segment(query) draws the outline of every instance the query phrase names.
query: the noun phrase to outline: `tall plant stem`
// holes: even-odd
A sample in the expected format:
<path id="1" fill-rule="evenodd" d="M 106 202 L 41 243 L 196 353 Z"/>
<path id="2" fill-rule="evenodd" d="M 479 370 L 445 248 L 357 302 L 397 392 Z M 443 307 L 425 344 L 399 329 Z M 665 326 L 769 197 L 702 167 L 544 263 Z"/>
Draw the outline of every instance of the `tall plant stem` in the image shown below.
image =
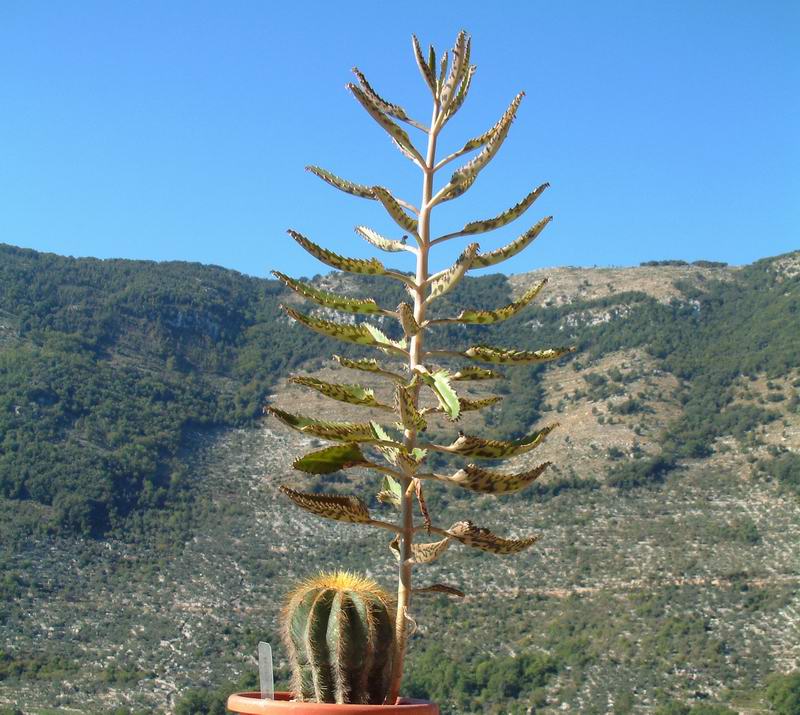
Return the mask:
<path id="1" fill-rule="evenodd" d="M 389 693 L 387 703 L 394 703 L 399 695 L 403 673 L 408 634 L 408 618 L 412 589 L 412 547 L 415 528 L 413 514 L 415 496 L 411 476 L 402 479 L 400 554 L 397 606 L 395 629 L 396 647 Z M 416 264 L 416 289 L 414 295 L 414 316 L 419 326 L 423 324 L 425 314 L 426 282 L 429 276 L 428 259 L 430 244 L 430 218 L 438 128 L 439 102 L 434 100 L 423 178 L 422 196 L 418 220 L 418 233 L 420 241 Z M 410 339 L 409 352 L 409 375 L 414 376 L 416 367 L 422 363 L 424 332 L 423 327 Z M 416 429 L 411 428 L 404 431 L 404 445 L 409 452 L 415 448 L 417 439 Z M 419 382 L 413 392 L 414 405 L 418 407 L 419 391 Z"/>

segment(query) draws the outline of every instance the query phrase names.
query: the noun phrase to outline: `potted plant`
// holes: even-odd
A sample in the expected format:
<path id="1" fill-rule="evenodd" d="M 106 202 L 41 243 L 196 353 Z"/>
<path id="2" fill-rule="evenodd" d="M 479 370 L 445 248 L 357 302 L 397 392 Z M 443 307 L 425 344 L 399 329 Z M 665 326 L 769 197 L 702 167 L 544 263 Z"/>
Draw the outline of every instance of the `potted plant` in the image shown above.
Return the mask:
<path id="1" fill-rule="evenodd" d="M 440 417 L 456 422 L 462 413 L 493 405 L 501 398 L 466 399 L 453 386 L 461 382 L 502 378 L 495 370 L 474 364 L 453 369 L 441 366 L 459 359 L 499 366 L 553 361 L 571 351 L 572 347 L 528 351 L 478 344 L 461 351 L 428 347 L 426 340 L 432 327 L 445 324 L 482 325 L 507 320 L 535 299 L 547 281 L 531 286 L 518 300 L 493 310 L 462 309 L 456 317 L 429 316 L 431 304 L 456 286 L 470 269 L 490 267 L 524 250 L 553 218 L 543 218 L 508 245 L 484 252 L 471 242 L 451 267 L 432 274 L 429 270 L 430 250 L 442 243 L 499 229 L 523 215 L 549 185 L 543 183 L 510 208 L 489 219 L 468 221 L 462 228 L 435 237 L 430 233 L 433 208 L 462 195 L 496 154 L 507 135 L 524 94 L 518 94 L 494 126 L 443 158 L 436 157 L 439 134 L 465 102 L 476 67 L 470 63 L 470 37 L 461 31 L 450 54 L 445 51 L 438 62 L 433 46 L 425 56 L 416 37 L 412 41 L 417 64 L 432 97 L 432 116 L 429 126 L 415 120 L 401 107 L 380 97 L 357 68 L 349 91 L 422 174 L 421 202 L 418 207 L 380 186 L 358 185 L 313 165 L 307 169 L 344 193 L 380 202 L 404 234 L 400 239 L 386 237 L 363 225 L 356 228 L 358 235 L 385 252 L 412 254 L 417 268 L 412 276 L 386 267 L 381 261 L 342 257 L 290 229 L 289 234 L 307 251 L 332 268 L 356 274 L 382 276 L 403 283 L 410 299 L 390 311 L 372 299 L 332 293 L 276 272 L 275 276 L 295 293 L 325 308 L 366 317 L 366 321 L 335 322 L 284 306 L 289 317 L 323 335 L 375 349 L 405 364 L 400 372 L 374 359 L 335 358 L 346 368 L 380 375 L 392 386 L 393 400 L 381 402 L 372 390 L 352 384 L 331 384 L 304 375 L 291 380 L 337 400 L 391 416 L 396 428 L 375 419 L 357 423 L 324 421 L 267 407 L 269 413 L 297 431 L 334 443 L 295 460 L 294 468 L 317 476 L 355 467 L 371 469 L 382 477 L 378 499 L 398 508 L 396 522 L 375 518 L 366 502 L 355 496 L 301 492 L 284 486 L 279 489 L 298 506 L 318 516 L 390 532 L 399 567 L 397 594 L 395 602 L 373 582 L 349 573 L 324 574 L 299 586 L 289 598 L 284 614 L 284 639 L 294 665 L 293 694 L 279 694 L 277 700 L 261 700 L 256 692 L 231 696 L 227 707 L 239 713 L 326 713 L 333 709 L 345 713 L 439 713 L 435 705 L 399 699 L 409 628 L 412 595 L 428 592 L 464 596 L 456 587 L 440 584 L 413 585 L 413 567 L 437 560 L 454 542 L 496 554 L 514 554 L 532 545 L 537 537 L 503 538 L 466 520 L 444 527 L 433 522 L 423 496 L 426 482 L 435 481 L 481 493 L 502 495 L 521 490 L 539 477 L 549 462 L 518 473 L 485 468 L 469 462 L 449 476 L 425 470 L 426 456 L 433 451 L 466 459 L 499 460 L 534 450 L 556 425 L 551 425 L 515 441 L 499 441 L 461 433 L 448 445 L 423 439 L 429 420 Z M 399 321 L 403 336 L 393 340 L 368 320 L 387 318 Z M 434 178 L 457 159 L 475 151 L 438 189 Z M 421 131 L 428 147 L 420 151 L 400 123 Z M 424 390 L 434 397 L 421 399 Z"/>

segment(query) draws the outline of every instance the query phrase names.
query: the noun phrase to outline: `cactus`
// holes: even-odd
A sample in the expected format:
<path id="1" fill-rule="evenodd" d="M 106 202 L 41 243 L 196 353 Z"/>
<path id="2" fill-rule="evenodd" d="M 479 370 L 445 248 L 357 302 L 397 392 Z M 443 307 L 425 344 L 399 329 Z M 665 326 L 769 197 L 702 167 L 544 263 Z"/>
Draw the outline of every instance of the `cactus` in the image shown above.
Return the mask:
<path id="1" fill-rule="evenodd" d="M 418 207 L 382 186 L 354 183 L 315 165 L 306 168 L 329 185 L 349 195 L 380 203 L 396 226 L 393 237 L 359 224 L 355 231 L 370 244 L 392 256 L 412 256 L 416 266 L 412 272 L 392 269 L 376 259 L 348 258 L 315 243 L 292 229 L 288 234 L 309 253 L 327 265 L 349 273 L 377 276 L 402 283 L 410 299 L 393 309 L 380 306 L 373 298 L 332 293 L 275 273 L 289 290 L 327 310 L 348 313 L 343 321 L 329 320 L 287 306 L 284 311 L 297 323 L 329 337 L 373 349 L 405 364 L 403 371 L 370 358 L 333 357 L 346 369 L 368 372 L 389 382 L 381 394 L 349 383 L 332 384 L 308 377 L 295 377 L 292 382 L 315 390 L 326 397 L 373 411 L 371 418 L 357 423 L 326 421 L 267 407 L 266 411 L 302 434 L 328 440 L 334 444 L 296 459 L 293 468 L 314 476 L 358 467 L 375 473 L 380 481 L 377 503 L 399 512 L 393 520 L 376 518 L 367 502 L 356 496 L 300 492 L 283 485 L 280 491 L 299 507 L 324 518 L 391 532 L 390 551 L 399 563 L 393 645 L 384 633 L 379 646 L 363 635 L 342 641 L 341 623 L 364 634 L 377 627 L 357 618 L 376 597 L 353 601 L 315 585 L 295 594 L 287 631 L 296 656 L 296 688 L 303 698 L 325 701 L 363 698 L 378 702 L 390 660 L 391 675 L 386 702 L 394 703 L 400 689 L 409 630 L 412 595 L 438 594 L 464 597 L 458 588 L 445 584 L 412 585 L 413 569 L 441 558 L 454 543 L 500 555 L 515 554 L 536 542 L 536 534 L 506 539 L 465 519 L 446 527 L 436 524 L 427 507 L 424 490 L 433 482 L 497 496 L 515 494 L 543 474 L 549 461 L 511 472 L 484 468 L 468 462 L 449 475 L 425 470 L 426 456 L 434 451 L 456 460 L 503 459 L 532 452 L 557 425 L 549 424 L 515 441 L 494 440 L 461 433 L 450 445 L 425 438 L 429 423 L 455 422 L 462 413 L 494 406 L 500 397 L 473 399 L 460 395 L 463 381 L 501 379 L 505 367 L 558 360 L 575 349 L 567 346 L 528 351 L 481 344 L 458 350 L 429 348 L 428 342 L 437 337 L 436 326 L 456 323 L 465 326 L 503 322 L 523 312 L 545 287 L 546 280 L 530 287 L 516 302 L 491 310 L 464 308 L 453 317 L 427 315 L 432 303 L 458 286 L 469 271 L 495 265 L 521 252 L 537 238 L 553 217 L 541 218 L 508 244 L 483 250 L 471 237 L 502 228 L 524 215 L 549 186 L 544 182 L 507 209 L 489 218 L 467 221 L 461 228 L 434 237 L 430 218 L 438 205 L 462 197 L 498 152 L 509 133 L 524 95 L 520 92 L 493 126 L 444 158 L 437 158 L 438 136 L 466 100 L 474 73 L 469 35 L 461 31 L 452 50 L 437 61 L 433 47 L 425 54 L 414 36 L 413 51 L 425 85 L 433 97 L 430 125 L 415 120 L 401 107 L 380 97 L 360 70 L 354 70 L 358 83 L 346 87 L 405 157 L 422 170 L 421 197 Z M 453 265 L 433 274 L 429 269 L 430 251 L 440 243 L 470 237 Z M 474 155 L 436 187 L 439 172 L 473 151 Z M 399 121 L 422 132 L 427 147 L 420 151 Z M 395 340 L 369 321 L 396 319 Z M 493 369 L 457 364 L 464 359 L 491 364 Z M 344 601 L 350 610 L 315 613 Z M 380 610 L 379 631 L 386 632 L 386 610 Z"/>
<path id="2" fill-rule="evenodd" d="M 299 585 L 289 596 L 284 614 L 284 641 L 289 652 L 293 675 L 292 687 L 298 699 L 311 702 L 336 703 L 382 704 L 388 691 L 395 645 L 393 628 L 394 612 L 390 597 L 372 580 L 346 572 L 322 573 Z"/>

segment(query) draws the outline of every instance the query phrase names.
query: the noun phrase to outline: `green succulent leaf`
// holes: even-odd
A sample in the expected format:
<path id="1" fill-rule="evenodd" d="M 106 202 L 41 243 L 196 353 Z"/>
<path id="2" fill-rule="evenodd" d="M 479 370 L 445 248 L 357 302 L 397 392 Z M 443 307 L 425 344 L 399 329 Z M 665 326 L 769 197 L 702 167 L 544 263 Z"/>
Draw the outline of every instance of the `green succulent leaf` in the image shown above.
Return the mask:
<path id="1" fill-rule="evenodd" d="M 401 375 L 383 369 L 376 359 L 351 359 L 338 355 L 334 354 L 333 357 L 339 364 L 346 368 L 383 375 L 397 381 L 404 382 L 406 378 Z"/>
<path id="2" fill-rule="evenodd" d="M 355 274 L 372 275 L 382 275 L 386 273 L 385 267 L 376 258 L 366 259 L 357 259 L 344 257 L 325 249 L 311 241 L 301 234 L 290 229 L 288 232 L 292 238 L 308 252 L 322 262 L 334 268 Z"/>
<path id="3" fill-rule="evenodd" d="M 523 250 L 536 238 L 552 219 L 554 217 L 550 216 L 541 220 L 530 229 L 513 241 L 505 246 L 487 253 L 478 253 L 473 260 L 473 268 L 486 267 L 499 263 L 517 254 Z"/>
<path id="4" fill-rule="evenodd" d="M 427 61 L 423 54 L 418 38 L 414 35 L 412 35 L 412 43 L 416 61 L 423 78 L 435 97 L 436 92 L 436 79 Z"/>
<path id="5" fill-rule="evenodd" d="M 333 441 L 352 442 L 375 442 L 376 438 L 370 423 L 358 423 L 323 421 L 292 414 L 273 407 L 267 407 L 266 411 L 276 417 L 288 426 L 305 434 Z"/>
<path id="6" fill-rule="evenodd" d="M 407 134 L 403 129 L 390 119 L 388 115 L 379 107 L 363 89 L 349 82 L 347 87 L 357 100 L 367 112 L 391 137 L 398 145 L 414 156 L 420 164 L 425 164 L 423 159 Z"/>
<path id="7" fill-rule="evenodd" d="M 441 94 L 443 86 L 446 80 L 447 70 L 448 68 L 449 54 L 446 50 L 442 55 L 439 62 L 439 71 L 437 79 L 437 95 L 440 99 L 441 103 Z"/>
<path id="8" fill-rule="evenodd" d="M 395 439 L 378 423 L 373 421 L 370 425 L 372 433 L 376 440 L 388 444 L 376 445 L 375 447 L 384 457 L 390 464 L 398 466 L 403 449 L 403 445 Z"/>
<path id="9" fill-rule="evenodd" d="M 296 321 L 321 334 L 355 344 L 377 347 L 383 350 L 405 353 L 403 349 L 404 341 L 393 341 L 387 337 L 377 328 L 367 323 L 363 323 L 355 325 L 346 323 L 339 323 L 316 318 L 299 312 L 286 306 L 282 306 L 285 312 Z"/>
<path id="10" fill-rule="evenodd" d="M 373 186 L 372 189 L 374 195 L 383 205 L 389 215 L 402 229 L 417 236 L 418 226 L 418 222 L 406 212 L 397 200 L 386 188 L 379 186 Z"/>
<path id="11" fill-rule="evenodd" d="M 353 384 L 340 384 L 328 383 L 309 376 L 293 376 L 288 380 L 293 383 L 311 388 L 332 399 L 350 404 L 385 409 L 391 409 L 391 407 L 378 402 L 375 397 L 372 389 Z"/>
<path id="12" fill-rule="evenodd" d="M 425 587 L 412 589 L 413 594 L 442 594 L 461 598 L 465 598 L 465 593 L 455 587 L 445 584 L 435 584 Z"/>
<path id="13" fill-rule="evenodd" d="M 335 293 L 321 290 L 309 284 L 295 280 L 277 271 L 272 271 L 272 274 L 289 288 L 298 294 L 313 301 L 322 306 L 340 311 L 358 314 L 380 314 L 385 313 L 373 299 L 362 299 L 339 295 Z"/>
<path id="14" fill-rule="evenodd" d="M 441 369 L 431 373 L 426 370 L 423 366 L 418 366 L 416 373 L 419 377 L 433 392 L 437 399 L 440 408 L 450 419 L 454 421 L 458 419 L 460 415 L 460 401 L 458 396 L 450 383 L 451 377 L 449 372 L 445 369 Z"/>
<path id="15" fill-rule="evenodd" d="M 476 526 L 469 521 L 456 522 L 447 532 L 463 544 L 468 546 L 499 555 L 505 555 L 517 553 L 527 548 L 537 541 L 539 537 L 535 536 L 519 539 L 505 539 L 497 536 L 487 529 Z"/>
<path id="16" fill-rule="evenodd" d="M 358 226 L 354 229 L 362 238 L 372 245 L 386 252 L 399 252 L 406 249 L 406 236 L 399 240 L 395 240 L 386 238 L 367 226 Z"/>
<path id="17" fill-rule="evenodd" d="M 367 505 L 358 497 L 327 494 L 303 493 L 282 485 L 279 490 L 301 508 L 314 514 L 332 520 L 358 524 L 368 524 L 372 522 Z"/>
<path id="18" fill-rule="evenodd" d="M 478 249 L 478 243 L 471 243 L 465 249 L 452 266 L 431 279 L 431 286 L 430 293 L 425 302 L 430 303 L 436 298 L 445 294 L 454 288 L 460 281 L 471 266 L 475 255 Z"/>
<path id="19" fill-rule="evenodd" d="M 295 469 L 311 474 L 328 474 L 345 469 L 358 466 L 366 466 L 371 464 L 366 458 L 357 444 L 347 443 L 349 444 L 335 445 L 310 453 L 296 460 L 292 465 Z"/>
<path id="20" fill-rule="evenodd" d="M 499 440 L 489 440 L 473 436 L 462 434 L 450 445 L 446 446 L 436 445 L 430 445 L 430 448 L 443 452 L 465 457 L 492 459 L 499 459 L 513 457 L 531 451 L 540 445 L 548 434 L 559 425 L 554 423 L 538 431 L 532 433 L 518 440 L 505 441 Z"/>
<path id="21" fill-rule="evenodd" d="M 517 473 L 507 473 L 481 468 L 473 464 L 468 465 L 449 477 L 443 478 L 445 481 L 475 492 L 490 494 L 507 494 L 517 492 L 523 489 L 540 477 L 543 472 L 550 466 L 551 462 L 546 462 L 532 469 Z"/>
<path id="22" fill-rule="evenodd" d="M 456 381 L 473 381 L 493 379 L 504 379 L 504 375 L 496 371 L 476 366 L 471 366 L 459 369 L 456 373 L 451 376 L 451 380 Z"/>
<path id="23" fill-rule="evenodd" d="M 351 182 L 341 178 L 320 167 L 314 166 L 307 166 L 306 170 L 314 174 L 332 186 L 348 194 L 363 198 L 375 200 L 375 196 L 372 193 L 371 187 Z"/>
<path id="24" fill-rule="evenodd" d="M 383 346 L 399 350 L 404 350 L 407 346 L 406 340 L 403 338 L 399 340 L 392 340 L 376 327 L 366 322 L 364 326 L 379 346 Z"/>
<path id="25" fill-rule="evenodd" d="M 427 450 L 422 448 L 417 447 L 412 449 L 412 457 L 418 464 L 425 458 L 427 454 Z"/>
<path id="26" fill-rule="evenodd" d="M 512 317 L 528 305 L 539 293 L 546 284 L 548 279 L 544 279 L 527 290 L 518 300 L 500 308 L 493 310 L 464 310 L 459 314 L 457 318 L 437 322 L 454 322 L 470 324 L 489 324 L 503 321 Z"/>
<path id="27" fill-rule="evenodd" d="M 399 509 L 401 505 L 402 492 L 402 488 L 399 482 L 389 475 L 384 475 L 381 490 L 377 496 L 378 500 L 384 503 L 390 504 Z"/>
<path id="28" fill-rule="evenodd" d="M 503 348 L 479 345 L 471 347 L 462 353 L 467 357 L 489 363 L 506 364 L 538 363 L 555 360 L 575 351 L 575 347 L 569 347 L 532 351 L 521 351 Z"/>

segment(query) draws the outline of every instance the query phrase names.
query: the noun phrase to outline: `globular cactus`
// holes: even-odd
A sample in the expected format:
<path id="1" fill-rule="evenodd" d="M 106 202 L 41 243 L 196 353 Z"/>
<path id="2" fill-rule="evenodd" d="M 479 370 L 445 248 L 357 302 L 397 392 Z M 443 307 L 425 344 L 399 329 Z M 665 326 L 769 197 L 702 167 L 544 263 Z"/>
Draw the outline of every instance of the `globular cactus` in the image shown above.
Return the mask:
<path id="1" fill-rule="evenodd" d="M 301 584 L 290 594 L 284 612 L 284 641 L 289 653 L 293 676 L 292 689 L 298 699 L 311 702 L 334 703 L 382 704 L 389 690 L 395 645 L 393 625 L 395 616 L 391 598 L 372 580 L 347 572 L 324 573 Z"/>

